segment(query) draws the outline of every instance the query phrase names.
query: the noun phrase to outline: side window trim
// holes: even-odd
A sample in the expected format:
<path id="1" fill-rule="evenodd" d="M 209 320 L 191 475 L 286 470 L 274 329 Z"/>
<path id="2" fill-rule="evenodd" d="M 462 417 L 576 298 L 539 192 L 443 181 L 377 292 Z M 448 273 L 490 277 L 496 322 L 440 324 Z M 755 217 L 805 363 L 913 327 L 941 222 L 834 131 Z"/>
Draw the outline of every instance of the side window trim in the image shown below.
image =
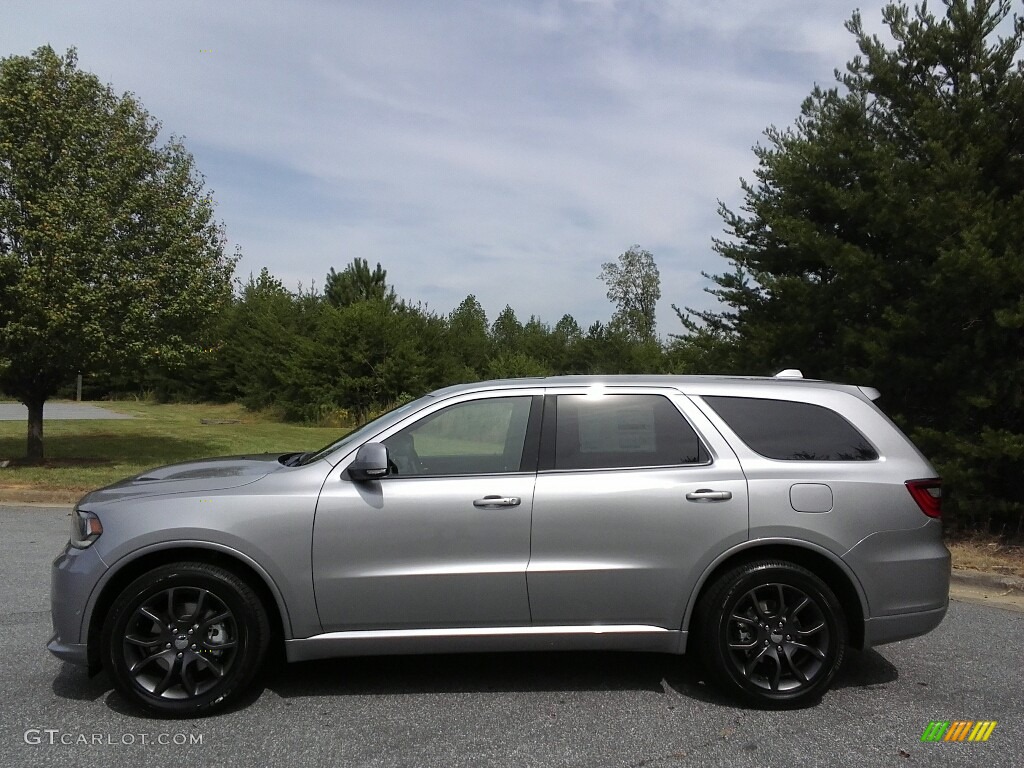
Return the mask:
<path id="1" fill-rule="evenodd" d="M 539 457 L 537 471 L 542 472 L 554 470 L 555 450 L 555 435 L 557 412 L 557 394 L 551 393 L 545 393 L 543 400 L 543 409 L 542 426 L 540 436 Z"/>
<path id="2" fill-rule="evenodd" d="M 537 473 L 541 447 L 542 421 L 545 395 L 533 395 L 527 429 L 524 441 L 523 453 L 520 468 L 520 473 Z"/>

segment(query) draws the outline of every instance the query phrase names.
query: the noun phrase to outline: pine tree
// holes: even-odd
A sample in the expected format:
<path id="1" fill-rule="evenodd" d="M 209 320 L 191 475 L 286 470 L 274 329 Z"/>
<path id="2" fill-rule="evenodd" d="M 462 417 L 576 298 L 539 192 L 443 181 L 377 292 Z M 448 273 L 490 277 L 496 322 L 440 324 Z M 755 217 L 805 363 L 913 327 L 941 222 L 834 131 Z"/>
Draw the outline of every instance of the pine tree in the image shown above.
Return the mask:
<path id="1" fill-rule="evenodd" d="M 925 6 L 888 5 L 882 13 L 894 47 L 865 32 L 859 13 L 846 24 L 861 50 L 830 89 L 814 88 L 793 128 L 766 130 L 767 144 L 754 148 L 758 163 L 754 183 L 743 182 L 744 204 L 740 213 L 721 207 L 727 236 L 714 244 L 732 269 L 713 278 L 723 308 L 706 312 L 680 312 L 695 344 L 713 337 L 734 346 L 731 365 L 765 373 L 794 366 L 813 376 L 878 386 L 886 410 L 909 430 L 946 474 L 960 524 L 1020 534 L 1024 499 L 1019 481 L 1024 457 L 1024 119 L 1024 65 L 1019 61 L 1024 25 L 1007 0 L 944 0 L 944 14 L 936 16 Z"/>

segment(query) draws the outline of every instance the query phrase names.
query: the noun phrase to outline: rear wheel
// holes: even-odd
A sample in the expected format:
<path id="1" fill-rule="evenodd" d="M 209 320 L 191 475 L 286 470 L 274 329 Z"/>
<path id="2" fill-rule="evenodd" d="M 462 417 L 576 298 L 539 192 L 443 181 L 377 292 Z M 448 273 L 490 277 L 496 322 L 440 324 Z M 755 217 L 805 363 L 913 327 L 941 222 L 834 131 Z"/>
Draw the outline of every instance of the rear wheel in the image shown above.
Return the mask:
<path id="1" fill-rule="evenodd" d="M 102 642 L 104 658 L 119 692 L 132 702 L 164 716 L 204 714 L 223 707 L 246 688 L 260 668 L 269 644 L 269 626 L 265 608 L 253 588 L 229 570 L 203 563 L 180 563 L 155 568 L 128 585 L 114 602 L 105 625 Z"/>
<path id="2" fill-rule="evenodd" d="M 760 561 L 741 566 L 723 575 L 713 584 L 700 604 L 698 617 L 702 656 L 709 671 L 727 690 L 748 703 L 769 707 L 797 706 L 816 702 L 831 684 L 842 663 L 847 643 L 847 629 L 844 614 L 834 594 L 820 578 L 802 567 L 783 561 Z"/>

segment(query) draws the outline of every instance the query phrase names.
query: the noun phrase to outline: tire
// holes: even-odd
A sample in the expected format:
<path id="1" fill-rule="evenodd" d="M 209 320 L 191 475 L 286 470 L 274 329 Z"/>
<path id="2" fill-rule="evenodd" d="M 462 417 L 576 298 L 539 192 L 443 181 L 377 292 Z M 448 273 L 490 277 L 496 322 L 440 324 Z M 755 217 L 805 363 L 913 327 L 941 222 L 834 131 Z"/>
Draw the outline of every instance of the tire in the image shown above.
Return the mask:
<path id="1" fill-rule="evenodd" d="M 245 691 L 260 669 L 268 649 L 270 633 L 267 612 L 256 592 L 239 576 L 223 568 L 195 561 L 161 566 L 137 578 L 120 593 L 109 612 L 101 640 L 103 660 L 119 693 L 132 703 L 163 717 L 180 717 L 207 714 L 223 708 Z"/>
<path id="2" fill-rule="evenodd" d="M 726 691 L 746 704 L 766 708 L 781 708 L 803 706 L 817 702 L 830 686 L 843 661 L 847 644 L 847 625 L 841 606 L 833 593 L 820 578 L 800 566 L 784 561 L 759 561 L 743 565 L 723 575 L 713 583 L 698 607 L 698 636 L 700 640 L 700 655 L 710 675 Z"/>

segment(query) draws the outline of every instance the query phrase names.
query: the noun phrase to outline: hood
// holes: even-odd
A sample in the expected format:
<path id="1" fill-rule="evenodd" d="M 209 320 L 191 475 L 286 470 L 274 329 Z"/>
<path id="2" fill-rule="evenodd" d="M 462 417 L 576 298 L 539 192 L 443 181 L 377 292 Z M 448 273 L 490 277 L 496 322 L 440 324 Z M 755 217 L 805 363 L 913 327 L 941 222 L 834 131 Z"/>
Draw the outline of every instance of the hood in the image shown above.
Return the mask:
<path id="1" fill-rule="evenodd" d="M 93 504 L 119 501 L 131 498 L 180 493 L 200 493 L 229 489 L 249 484 L 282 467 L 279 458 L 281 453 L 225 457 L 185 462 L 152 469 L 92 492 L 81 499 L 80 504 Z"/>

